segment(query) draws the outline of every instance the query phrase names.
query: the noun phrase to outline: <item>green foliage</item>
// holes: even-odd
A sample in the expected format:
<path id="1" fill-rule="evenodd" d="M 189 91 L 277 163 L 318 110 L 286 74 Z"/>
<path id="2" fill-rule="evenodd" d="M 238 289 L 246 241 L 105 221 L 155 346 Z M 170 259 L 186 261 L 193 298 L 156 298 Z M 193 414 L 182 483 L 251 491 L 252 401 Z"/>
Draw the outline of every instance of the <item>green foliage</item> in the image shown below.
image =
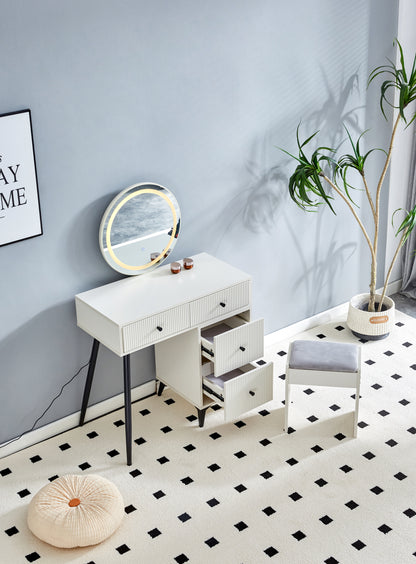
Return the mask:
<path id="1" fill-rule="evenodd" d="M 400 63 L 397 67 L 389 58 L 388 60 L 390 64 L 386 65 L 382 65 L 373 70 L 370 75 L 368 81 L 368 85 L 378 76 L 382 74 L 386 74 L 390 77 L 384 81 L 381 86 L 380 107 L 385 118 L 387 119 L 384 108 L 384 103 L 394 108 L 398 109 L 401 117 L 406 124 L 407 122 L 404 112 L 405 108 L 413 101 L 416 100 L 416 53 L 413 62 L 412 69 L 408 75 L 405 68 L 403 51 L 400 42 L 396 39 L 400 54 Z M 387 98 L 387 95 L 391 89 L 395 90 L 398 90 L 399 94 L 398 106 L 396 105 Z M 416 111 L 408 124 L 409 126 L 416 117 Z"/>
<path id="2" fill-rule="evenodd" d="M 332 197 L 326 192 L 321 180 L 324 174 L 321 164 L 336 165 L 335 161 L 321 151 L 333 152 L 334 149 L 326 147 L 318 147 L 308 159 L 303 149 L 318 133 L 317 131 L 302 143 L 300 143 L 299 136 L 299 123 L 296 134 L 299 156 L 297 157 L 283 149 L 281 150 L 299 162 L 289 181 L 289 194 L 293 201 L 302 209 L 308 211 L 314 211 L 321 202 L 314 197 L 316 196 L 322 199 L 330 208 L 335 215 L 335 212 L 331 204 Z"/>
<path id="3" fill-rule="evenodd" d="M 289 181 L 289 194 L 293 201 L 305 211 L 315 211 L 319 205 L 326 203 L 334 214 L 335 212 L 331 202 L 334 199 L 330 192 L 330 185 L 323 171 L 322 165 L 328 164 L 333 172 L 331 181 L 332 185 L 343 191 L 351 203 L 356 205 L 350 193 L 350 188 L 357 189 L 348 182 L 348 173 L 355 170 L 364 180 L 365 176 L 364 170 L 367 159 L 373 151 L 383 151 L 386 155 L 388 163 L 390 156 L 384 149 L 374 148 L 363 154 L 360 147 L 360 141 L 368 130 L 362 133 L 354 143 L 348 128 L 344 125 L 353 152 L 342 155 L 336 160 L 327 154 L 337 152 L 333 147 L 318 147 L 308 159 L 303 149 L 320 131 L 317 131 L 301 143 L 299 139 L 299 124 L 297 128 L 296 136 L 299 155 L 295 156 L 281 148 L 287 154 L 299 162 Z M 406 122 L 404 111 L 408 104 L 416 99 L 416 53 L 410 75 L 406 72 L 403 52 L 400 42 L 396 40 L 400 54 L 398 67 L 388 59 L 390 64 L 379 66 L 371 72 L 368 81 L 368 85 L 378 76 L 385 73 L 390 75 L 390 79 L 384 81 L 381 86 L 380 105 L 383 114 L 386 118 L 384 106 L 385 103 L 395 108 L 399 109 L 400 117 Z M 391 88 L 398 89 L 400 93 L 398 107 L 388 100 L 387 94 Z M 412 116 L 408 126 L 416 117 L 416 113 Z M 340 184 L 336 183 L 339 178 Z"/>
<path id="4" fill-rule="evenodd" d="M 373 148 L 363 155 L 360 149 L 360 140 L 368 130 L 364 131 L 358 138 L 355 145 L 350 134 L 346 126 L 344 126 L 348 136 L 351 146 L 353 150 L 353 154 L 345 154 L 338 158 L 335 174 L 338 174 L 342 180 L 345 192 L 350 201 L 354 203 L 349 193 L 348 188 L 355 188 L 347 182 L 347 174 L 350 170 L 354 170 L 360 174 L 363 179 L 365 175 L 364 168 L 367 159 L 372 152 L 379 150 L 385 152 L 383 149 L 377 148 Z"/>
<path id="5" fill-rule="evenodd" d="M 360 145 L 360 140 L 368 130 L 364 131 L 358 138 L 357 142 L 354 144 L 351 136 L 347 128 L 344 126 L 348 136 L 351 145 L 353 150 L 353 154 L 347 154 L 342 156 L 338 159 L 337 166 L 337 171 L 344 171 L 350 168 L 355 170 L 360 173 L 361 176 L 364 176 L 364 166 L 366 161 L 368 157 L 373 151 L 378 150 L 386 151 L 376 148 L 370 150 L 364 155 L 361 154 Z"/>
<path id="6" fill-rule="evenodd" d="M 405 110 L 411 102 L 416 101 L 416 53 L 410 73 L 406 71 L 402 46 L 396 39 L 399 55 L 397 65 L 388 59 L 389 64 L 377 67 L 369 74 L 368 85 L 380 75 L 384 75 L 385 79 L 380 88 L 380 107 L 383 115 L 386 119 L 385 106 L 387 105 L 399 111 L 392 130 L 388 152 L 376 147 L 363 154 L 360 143 L 366 132 L 365 130 L 354 143 L 349 130 L 345 127 L 352 151 L 341 156 L 336 160 L 331 154 L 337 153 L 334 148 L 321 146 L 314 150 L 309 159 L 305 152 L 305 148 L 319 132 L 314 133 L 302 143 L 299 138 L 299 124 L 296 133 L 298 156 L 293 155 L 287 151 L 280 149 L 298 162 L 289 180 L 289 195 L 300 208 L 307 211 L 316 211 L 319 205 L 326 204 L 335 215 L 332 203 L 335 193 L 344 201 L 356 220 L 368 244 L 371 254 L 370 300 L 369 310 L 374 312 L 374 299 L 376 291 L 377 261 L 380 215 L 380 193 L 391 158 L 394 140 L 399 122 L 403 121 L 408 127 L 416 118 L 416 111 L 406 119 Z M 355 209 L 356 205 L 351 196 L 350 189 L 357 189 L 349 183 L 349 174 L 355 172 L 362 183 L 373 215 L 373 240 Z M 399 239 L 398 245 L 386 277 L 382 297 L 379 303 L 379 312 L 382 304 L 391 272 L 399 251 L 416 225 L 416 206 L 409 212 L 405 211 L 405 217 L 395 234 Z M 386 156 L 379 180 L 372 195 L 364 171 L 368 157 L 375 151 L 383 151 Z"/>
<path id="7" fill-rule="evenodd" d="M 416 224 L 416 204 L 411 211 L 407 211 L 400 208 L 394 211 L 392 222 L 393 225 L 394 216 L 397 212 L 401 211 L 405 211 L 406 216 L 400 225 L 396 232 L 397 237 L 401 232 L 403 238 L 400 245 L 404 245 L 409 236 Z"/>
<path id="8" fill-rule="evenodd" d="M 329 193 L 330 185 L 322 182 L 324 174 L 321 164 L 326 162 L 332 170 L 332 181 L 338 188 L 337 177 L 341 178 L 343 188 L 348 199 L 355 205 L 354 201 L 350 194 L 349 189 L 354 188 L 347 180 L 347 174 L 351 169 L 356 171 L 364 178 L 364 165 L 369 155 L 374 151 L 383 149 L 372 149 L 363 155 L 360 149 L 360 141 L 366 131 L 361 134 L 355 144 L 346 126 L 345 128 L 353 150 L 352 154 L 345 154 L 339 157 L 337 161 L 323 152 L 335 153 L 336 149 L 329 147 L 318 147 L 308 159 L 303 149 L 319 132 L 319 130 L 301 143 L 299 139 L 299 125 L 296 133 L 299 156 L 297 157 L 282 149 L 287 154 L 299 162 L 289 181 L 289 193 L 293 201 L 305 211 L 315 211 L 320 204 L 325 203 L 329 206 L 333 213 L 335 213 L 330 201 L 334 199 Z"/>

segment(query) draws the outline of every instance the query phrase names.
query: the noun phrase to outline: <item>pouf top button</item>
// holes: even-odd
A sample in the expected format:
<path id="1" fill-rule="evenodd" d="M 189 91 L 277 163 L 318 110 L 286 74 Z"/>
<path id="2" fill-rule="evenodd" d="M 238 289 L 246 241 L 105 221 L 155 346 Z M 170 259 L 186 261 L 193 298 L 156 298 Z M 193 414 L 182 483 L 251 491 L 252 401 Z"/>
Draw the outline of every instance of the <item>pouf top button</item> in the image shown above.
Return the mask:
<path id="1" fill-rule="evenodd" d="M 79 499 L 78 498 L 74 498 L 70 500 L 68 504 L 71 507 L 75 507 L 79 505 L 81 503 Z"/>

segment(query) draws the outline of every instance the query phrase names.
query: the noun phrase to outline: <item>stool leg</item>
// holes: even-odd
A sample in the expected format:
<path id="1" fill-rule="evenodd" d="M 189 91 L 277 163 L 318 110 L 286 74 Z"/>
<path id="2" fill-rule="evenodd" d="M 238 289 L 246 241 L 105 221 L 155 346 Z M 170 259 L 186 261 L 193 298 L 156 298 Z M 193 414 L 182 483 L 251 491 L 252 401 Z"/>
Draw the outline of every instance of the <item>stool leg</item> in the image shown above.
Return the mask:
<path id="1" fill-rule="evenodd" d="M 359 373 L 358 371 L 357 376 L 356 386 L 355 401 L 354 423 L 353 434 L 354 438 L 358 437 L 357 436 L 358 417 L 359 411 L 360 386 L 360 371 Z"/>
<path id="2" fill-rule="evenodd" d="M 289 416 L 290 393 L 290 388 L 289 375 L 287 372 L 285 382 L 285 425 L 284 430 L 287 434 L 288 432 L 289 426 L 288 422 Z"/>

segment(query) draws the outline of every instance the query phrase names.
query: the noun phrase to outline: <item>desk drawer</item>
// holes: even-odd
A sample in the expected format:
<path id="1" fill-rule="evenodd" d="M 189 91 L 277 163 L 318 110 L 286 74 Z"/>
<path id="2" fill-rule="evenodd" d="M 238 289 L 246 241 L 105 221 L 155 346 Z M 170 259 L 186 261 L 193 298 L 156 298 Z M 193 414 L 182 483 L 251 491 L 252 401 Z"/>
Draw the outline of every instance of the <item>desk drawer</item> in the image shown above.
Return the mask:
<path id="1" fill-rule="evenodd" d="M 249 364 L 218 377 L 213 375 L 208 376 L 203 379 L 203 392 L 218 404 L 223 406 L 225 411 L 224 415 L 226 423 L 253 409 L 262 405 L 273 399 L 273 362 L 259 367 L 253 364 Z"/>
<path id="2" fill-rule="evenodd" d="M 219 376 L 223 374 L 259 358 L 263 356 L 264 352 L 264 323 L 263 319 L 248 323 L 238 315 L 221 322 L 205 328 L 201 332 L 202 355 L 212 361 L 214 365 L 214 376 Z"/>
<path id="3" fill-rule="evenodd" d="M 122 328 L 123 344 L 124 353 L 127 354 L 138 349 L 162 340 L 166 338 L 182 331 L 189 327 L 189 309 L 188 304 L 183 305 L 137 321 Z"/>
<path id="4" fill-rule="evenodd" d="M 250 300 L 250 280 L 224 289 L 220 291 L 206 296 L 195 301 L 190 304 L 190 321 L 192 326 L 203 324 L 210 320 L 225 316 L 229 313 L 232 313 L 245 307 L 249 308 Z"/>

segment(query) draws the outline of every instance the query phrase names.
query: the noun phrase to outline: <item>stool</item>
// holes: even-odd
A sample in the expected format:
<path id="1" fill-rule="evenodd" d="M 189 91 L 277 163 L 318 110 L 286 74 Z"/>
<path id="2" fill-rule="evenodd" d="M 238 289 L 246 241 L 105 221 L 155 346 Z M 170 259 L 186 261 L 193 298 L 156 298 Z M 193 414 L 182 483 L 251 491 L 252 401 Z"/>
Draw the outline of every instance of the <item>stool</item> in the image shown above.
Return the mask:
<path id="1" fill-rule="evenodd" d="M 285 431 L 288 432 L 289 426 L 288 422 L 290 401 L 290 385 L 299 385 L 355 388 L 355 408 L 353 430 L 353 436 L 357 437 L 357 430 L 359 403 L 361 367 L 361 350 L 359 346 L 352 344 L 316 341 L 296 340 L 289 345 L 285 384 Z"/>
<path id="2" fill-rule="evenodd" d="M 32 533 L 43 541 L 60 548 L 69 548 L 93 545 L 101 542 L 111 535 L 121 524 L 124 514 L 124 505 L 122 497 L 116 486 L 108 480 L 98 475 L 66 475 L 51 482 L 38 491 L 29 504 L 27 519 L 28 526 Z"/>

